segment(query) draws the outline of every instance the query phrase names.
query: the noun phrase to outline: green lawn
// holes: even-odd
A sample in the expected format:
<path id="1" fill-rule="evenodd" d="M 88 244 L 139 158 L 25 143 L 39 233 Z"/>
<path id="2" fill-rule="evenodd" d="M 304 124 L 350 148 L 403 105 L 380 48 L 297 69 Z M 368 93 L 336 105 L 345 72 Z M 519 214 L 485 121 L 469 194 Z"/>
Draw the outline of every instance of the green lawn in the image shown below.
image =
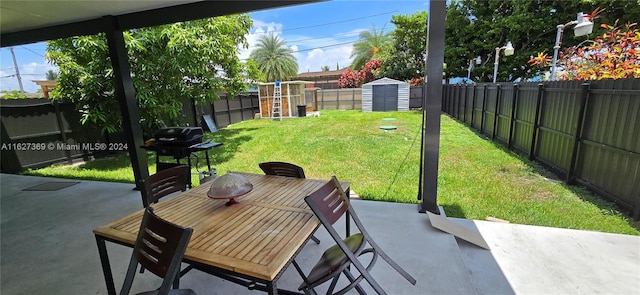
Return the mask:
<path id="1" fill-rule="evenodd" d="M 282 121 L 254 120 L 238 123 L 206 136 L 225 145 L 210 152 L 210 157 L 219 175 L 231 170 L 262 173 L 257 164 L 264 161 L 288 161 L 304 167 L 307 178 L 329 179 L 334 174 L 341 180 L 350 181 L 353 189 L 362 199 L 413 203 L 417 203 L 420 153 L 420 130 L 422 114 L 418 112 L 364 113 L 357 111 L 323 111 L 320 117 L 286 119 Z M 553 175 L 524 158 L 480 137 L 465 126 L 443 115 L 442 121 L 438 195 L 438 204 L 444 207 L 448 216 L 482 220 L 493 217 L 516 223 L 640 235 L 630 220 L 611 203 L 603 200 L 583 188 L 567 185 L 552 179 Z M 133 182 L 133 175 L 125 154 L 76 166 L 58 166 L 28 171 L 24 174 L 125 182 Z M 149 152 L 150 172 L 155 172 L 154 154 Z M 385 132 L 378 127 L 384 125 L 395 125 L 398 129 Z M 197 161 L 200 169 L 206 165 L 202 158 Z M 192 180 L 197 183 L 195 172 Z M 397 120 L 382 120 L 391 117 Z"/>

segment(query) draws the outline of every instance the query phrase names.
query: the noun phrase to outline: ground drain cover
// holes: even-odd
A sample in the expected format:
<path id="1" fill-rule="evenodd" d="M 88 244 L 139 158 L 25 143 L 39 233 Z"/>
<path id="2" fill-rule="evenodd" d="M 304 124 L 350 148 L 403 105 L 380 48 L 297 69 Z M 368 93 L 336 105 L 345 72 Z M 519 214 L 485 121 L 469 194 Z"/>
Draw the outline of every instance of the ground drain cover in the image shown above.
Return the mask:
<path id="1" fill-rule="evenodd" d="M 380 129 L 387 131 L 388 130 L 395 130 L 398 128 L 395 126 L 390 125 L 386 125 L 384 126 L 380 126 Z"/>
<path id="2" fill-rule="evenodd" d="M 25 191 L 55 191 L 77 184 L 81 182 L 47 182 L 41 184 L 24 189 L 22 190 Z"/>

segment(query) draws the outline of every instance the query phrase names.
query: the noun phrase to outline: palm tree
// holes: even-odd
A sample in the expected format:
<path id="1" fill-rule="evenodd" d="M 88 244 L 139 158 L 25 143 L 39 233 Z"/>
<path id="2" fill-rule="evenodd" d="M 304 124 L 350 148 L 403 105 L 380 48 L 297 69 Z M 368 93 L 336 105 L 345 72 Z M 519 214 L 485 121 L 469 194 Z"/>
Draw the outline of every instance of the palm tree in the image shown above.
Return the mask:
<path id="1" fill-rule="evenodd" d="M 287 48 L 285 41 L 280 39 L 272 33 L 270 34 L 261 36 L 258 41 L 257 48 L 251 52 L 250 57 L 257 62 L 259 69 L 265 74 L 267 81 L 287 80 L 291 77 L 296 76 L 298 71 L 298 65 L 296 59 L 293 55 L 291 49 Z"/>
<path id="2" fill-rule="evenodd" d="M 389 35 L 390 34 L 384 32 L 384 26 L 381 31 L 378 31 L 374 24 L 371 31 L 364 31 L 359 34 L 359 40 L 353 44 L 353 50 L 350 57 L 355 57 L 351 66 L 352 69 L 359 69 L 370 60 L 378 53 L 386 50 L 390 48 L 392 40 Z"/>
<path id="3" fill-rule="evenodd" d="M 59 73 L 55 71 L 51 70 L 49 70 L 49 71 L 45 73 L 45 79 L 48 80 L 57 80 Z"/>

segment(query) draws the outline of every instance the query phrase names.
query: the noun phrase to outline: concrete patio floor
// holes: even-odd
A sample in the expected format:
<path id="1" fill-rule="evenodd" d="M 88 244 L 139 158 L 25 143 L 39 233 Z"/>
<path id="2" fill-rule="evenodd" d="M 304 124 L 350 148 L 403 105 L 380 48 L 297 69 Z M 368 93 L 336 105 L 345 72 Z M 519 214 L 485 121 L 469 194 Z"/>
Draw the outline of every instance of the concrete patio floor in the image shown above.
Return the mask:
<path id="1" fill-rule="evenodd" d="M 418 214 L 416 205 L 353 200 L 353 205 L 369 231 L 388 254 L 417 279 L 418 283 L 413 287 L 383 261 L 379 259 L 372 274 L 389 294 L 640 294 L 640 237 L 605 233 L 450 218 L 454 222 L 480 232 L 492 250 L 485 250 L 432 227 L 426 214 Z M 61 179 L 0 174 L 0 259 L 0 294 L 107 294 L 92 229 L 142 208 L 139 192 L 133 191 L 131 184 L 86 181 L 57 191 L 23 191 L 23 189 L 46 182 L 69 181 Z M 263 294 L 198 271 L 191 271 L 181 281 L 181 286 L 191 288 L 201 294 Z M 108 243 L 108 249 L 117 290 L 120 288 L 131 252 L 130 248 Z M 297 260 L 307 272 L 330 243 L 330 237 L 321 227 L 315 235 L 323 242 L 319 246 L 311 242 L 306 245 Z M 133 292 L 155 289 L 161 281 L 146 272 L 135 277 Z M 302 280 L 291 266 L 277 285 L 281 288 L 294 290 Z"/>

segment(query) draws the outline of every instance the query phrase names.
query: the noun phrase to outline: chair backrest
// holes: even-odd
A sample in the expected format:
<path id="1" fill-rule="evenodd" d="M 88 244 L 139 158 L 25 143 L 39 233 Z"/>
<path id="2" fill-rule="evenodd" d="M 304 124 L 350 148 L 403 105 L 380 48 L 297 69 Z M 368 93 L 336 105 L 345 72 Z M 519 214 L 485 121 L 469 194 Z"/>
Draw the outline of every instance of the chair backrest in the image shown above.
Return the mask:
<path id="1" fill-rule="evenodd" d="M 273 175 L 290 177 L 301 178 L 306 178 L 303 168 L 294 164 L 290 163 L 282 162 L 264 162 L 259 164 L 259 166 L 263 171 L 266 175 Z"/>
<path id="2" fill-rule="evenodd" d="M 339 182 L 334 175 L 331 180 L 305 198 L 305 200 L 310 207 L 318 217 L 322 220 L 323 216 L 332 225 L 347 211 L 349 210 L 349 202 Z"/>
<path id="3" fill-rule="evenodd" d="M 147 207 L 145 211 L 135 244 L 134 249 L 121 294 L 128 294 L 135 275 L 138 263 L 142 265 L 144 269 L 148 270 L 160 277 L 164 278 L 159 294 L 167 292 L 180 270 L 182 258 L 189 242 L 193 229 L 179 226 L 169 222 L 159 217 L 153 212 L 153 208 Z"/>
<path id="4" fill-rule="evenodd" d="M 181 165 L 162 170 L 146 178 L 143 182 L 143 203 L 146 208 L 149 204 L 156 203 L 163 197 L 172 193 L 180 191 L 185 191 L 187 187 L 188 179 L 190 173 L 188 165 Z"/>

